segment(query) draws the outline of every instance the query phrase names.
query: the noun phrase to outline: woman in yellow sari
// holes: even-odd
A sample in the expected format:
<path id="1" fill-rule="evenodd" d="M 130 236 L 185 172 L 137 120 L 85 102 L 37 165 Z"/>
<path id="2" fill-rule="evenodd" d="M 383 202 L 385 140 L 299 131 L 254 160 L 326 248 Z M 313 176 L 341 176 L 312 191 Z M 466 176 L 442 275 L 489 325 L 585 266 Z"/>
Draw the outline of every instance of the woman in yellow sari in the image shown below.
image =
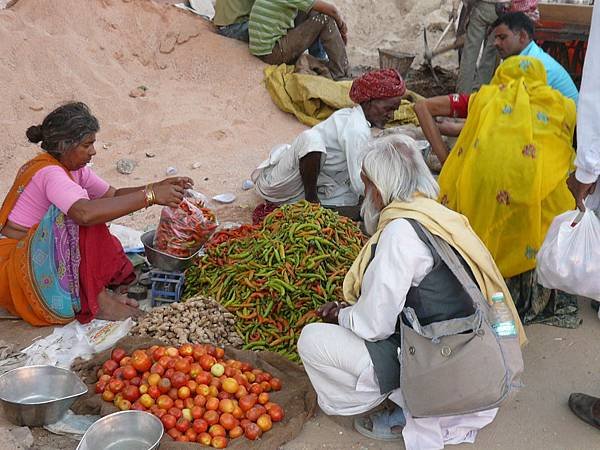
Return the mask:
<path id="1" fill-rule="evenodd" d="M 440 174 L 440 201 L 450 208 L 467 216 L 473 228 L 489 249 L 508 285 L 514 300 L 525 322 L 541 321 L 569 327 L 578 326 L 576 300 L 563 293 L 552 292 L 539 286 L 535 277 L 536 254 L 541 246 L 553 218 L 576 206 L 565 183 L 574 157 L 572 140 L 576 119 L 575 103 L 547 85 L 546 72 L 541 62 L 534 58 L 517 56 L 509 58 L 501 64 L 490 84 L 485 86 L 469 100 L 467 121 Z"/>

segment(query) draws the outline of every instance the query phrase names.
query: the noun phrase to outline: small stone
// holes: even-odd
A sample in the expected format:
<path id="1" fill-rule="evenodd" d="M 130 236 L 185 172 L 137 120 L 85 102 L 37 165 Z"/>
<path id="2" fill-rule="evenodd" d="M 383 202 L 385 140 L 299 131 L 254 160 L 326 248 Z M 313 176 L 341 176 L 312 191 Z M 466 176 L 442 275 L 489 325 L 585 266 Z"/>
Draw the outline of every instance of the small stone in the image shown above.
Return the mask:
<path id="1" fill-rule="evenodd" d="M 171 166 L 166 169 L 166 175 L 169 176 L 174 176 L 178 172 L 177 168 Z"/>
<path id="2" fill-rule="evenodd" d="M 224 194 L 219 194 L 212 197 L 212 199 L 220 203 L 228 204 L 233 202 L 237 199 L 236 198 L 235 194 L 231 193 L 222 193 Z"/>
<path id="3" fill-rule="evenodd" d="M 143 97 L 145 96 L 148 89 L 147 87 L 142 85 L 137 87 L 131 91 L 130 90 L 129 96 L 133 98 Z"/>
<path id="4" fill-rule="evenodd" d="M 44 105 L 43 105 L 39 103 L 34 103 L 30 105 L 29 104 L 29 109 L 31 109 L 33 111 L 41 111 L 44 109 Z"/>
<path id="5" fill-rule="evenodd" d="M 191 168 L 195 170 L 196 169 L 200 168 L 202 164 L 200 162 L 196 162 L 192 164 Z"/>
<path id="6" fill-rule="evenodd" d="M 252 180 L 246 179 L 248 180 L 244 180 L 242 184 L 242 189 L 245 190 L 249 190 L 253 188 L 254 186 L 254 182 L 253 184 Z"/>
<path id="7" fill-rule="evenodd" d="M 127 159 L 122 159 L 117 162 L 116 167 L 118 172 L 122 174 L 128 175 L 132 173 L 134 170 L 135 166 L 135 162 L 131 160 Z"/>
<path id="8" fill-rule="evenodd" d="M 146 152 L 145 156 L 149 158 L 153 158 L 157 155 L 154 153 L 150 152 Z"/>
<path id="9" fill-rule="evenodd" d="M 204 181 L 208 181 L 209 179 L 210 178 L 206 177 L 205 176 Z"/>
<path id="10" fill-rule="evenodd" d="M 102 146 L 104 150 L 109 149 L 110 145 L 111 144 L 106 143 Z"/>

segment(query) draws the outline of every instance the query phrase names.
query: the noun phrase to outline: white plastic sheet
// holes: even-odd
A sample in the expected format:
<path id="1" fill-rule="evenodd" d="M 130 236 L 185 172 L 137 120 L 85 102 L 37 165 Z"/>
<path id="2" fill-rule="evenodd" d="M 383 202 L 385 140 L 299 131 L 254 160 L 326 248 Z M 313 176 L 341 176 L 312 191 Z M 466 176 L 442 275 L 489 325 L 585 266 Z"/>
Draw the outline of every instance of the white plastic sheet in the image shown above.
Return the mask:
<path id="1" fill-rule="evenodd" d="M 587 209 L 579 221 L 580 211 L 570 211 L 555 218 L 549 230 L 544 243 L 537 256 L 537 273 L 539 283 L 547 288 L 551 288 L 600 301 L 600 220 L 593 210 Z"/>
<path id="2" fill-rule="evenodd" d="M 62 327 L 55 328 L 52 334 L 45 338 L 38 340 L 22 351 L 27 355 L 26 365 L 52 365 L 64 368 L 69 368 L 74 360 L 79 357 L 86 359 L 113 346 L 118 340 L 127 335 L 129 331 L 136 323 L 129 317 L 124 321 L 116 322 L 96 320 L 84 325 L 74 321 Z"/>

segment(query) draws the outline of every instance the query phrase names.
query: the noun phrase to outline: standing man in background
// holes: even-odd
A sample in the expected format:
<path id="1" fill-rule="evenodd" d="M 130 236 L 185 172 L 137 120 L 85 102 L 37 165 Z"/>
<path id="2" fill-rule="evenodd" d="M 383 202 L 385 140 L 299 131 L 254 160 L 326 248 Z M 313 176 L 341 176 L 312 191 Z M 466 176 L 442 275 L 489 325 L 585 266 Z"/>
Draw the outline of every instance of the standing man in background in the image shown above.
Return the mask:
<path id="1" fill-rule="evenodd" d="M 600 8 L 594 7 L 586 57 L 584 65 L 578 113 L 578 125 L 577 129 L 578 145 L 576 163 L 577 170 L 568 178 L 568 186 L 576 200 L 578 207 L 583 211 L 587 207 L 597 210 L 600 191 L 596 192 L 588 205 L 584 205 L 584 201 L 587 196 L 594 193 L 597 181 L 600 176 L 600 129 L 599 125 L 600 111 L 600 60 L 597 55 L 600 50 Z M 569 406 L 575 415 L 588 424 L 600 429 L 600 398 L 593 397 L 588 395 L 576 393 L 569 397 Z"/>
<path id="2" fill-rule="evenodd" d="M 493 37 L 488 37 L 491 26 L 499 17 L 498 11 L 503 11 L 511 3 L 504 0 L 463 0 L 464 5 L 471 9 L 466 32 L 465 42 L 461 57 L 457 87 L 458 93 L 470 93 L 479 88 L 480 85 L 490 82 L 496 67 L 497 55 Z M 477 64 L 482 44 L 484 48 L 479 65 Z"/>

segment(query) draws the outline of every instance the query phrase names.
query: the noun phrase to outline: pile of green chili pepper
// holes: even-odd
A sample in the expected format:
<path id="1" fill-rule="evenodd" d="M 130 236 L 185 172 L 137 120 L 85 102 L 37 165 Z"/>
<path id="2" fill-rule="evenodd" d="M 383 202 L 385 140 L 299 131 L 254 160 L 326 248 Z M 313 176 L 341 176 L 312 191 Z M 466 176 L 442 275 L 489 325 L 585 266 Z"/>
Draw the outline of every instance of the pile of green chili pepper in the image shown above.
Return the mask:
<path id="1" fill-rule="evenodd" d="M 281 207 L 266 217 L 262 226 L 245 228 L 238 236 L 232 236 L 216 245 L 207 245 L 206 253 L 197 264 L 186 272 L 186 298 L 202 293 L 211 296 L 236 315 L 236 329 L 243 339 L 246 349 L 275 351 L 294 361 L 300 361 L 296 349 L 297 340 L 303 326 L 316 320 L 316 309 L 323 304 L 343 297 L 342 284 L 345 275 L 364 244 L 364 237 L 354 222 L 332 211 L 304 201 Z"/>

